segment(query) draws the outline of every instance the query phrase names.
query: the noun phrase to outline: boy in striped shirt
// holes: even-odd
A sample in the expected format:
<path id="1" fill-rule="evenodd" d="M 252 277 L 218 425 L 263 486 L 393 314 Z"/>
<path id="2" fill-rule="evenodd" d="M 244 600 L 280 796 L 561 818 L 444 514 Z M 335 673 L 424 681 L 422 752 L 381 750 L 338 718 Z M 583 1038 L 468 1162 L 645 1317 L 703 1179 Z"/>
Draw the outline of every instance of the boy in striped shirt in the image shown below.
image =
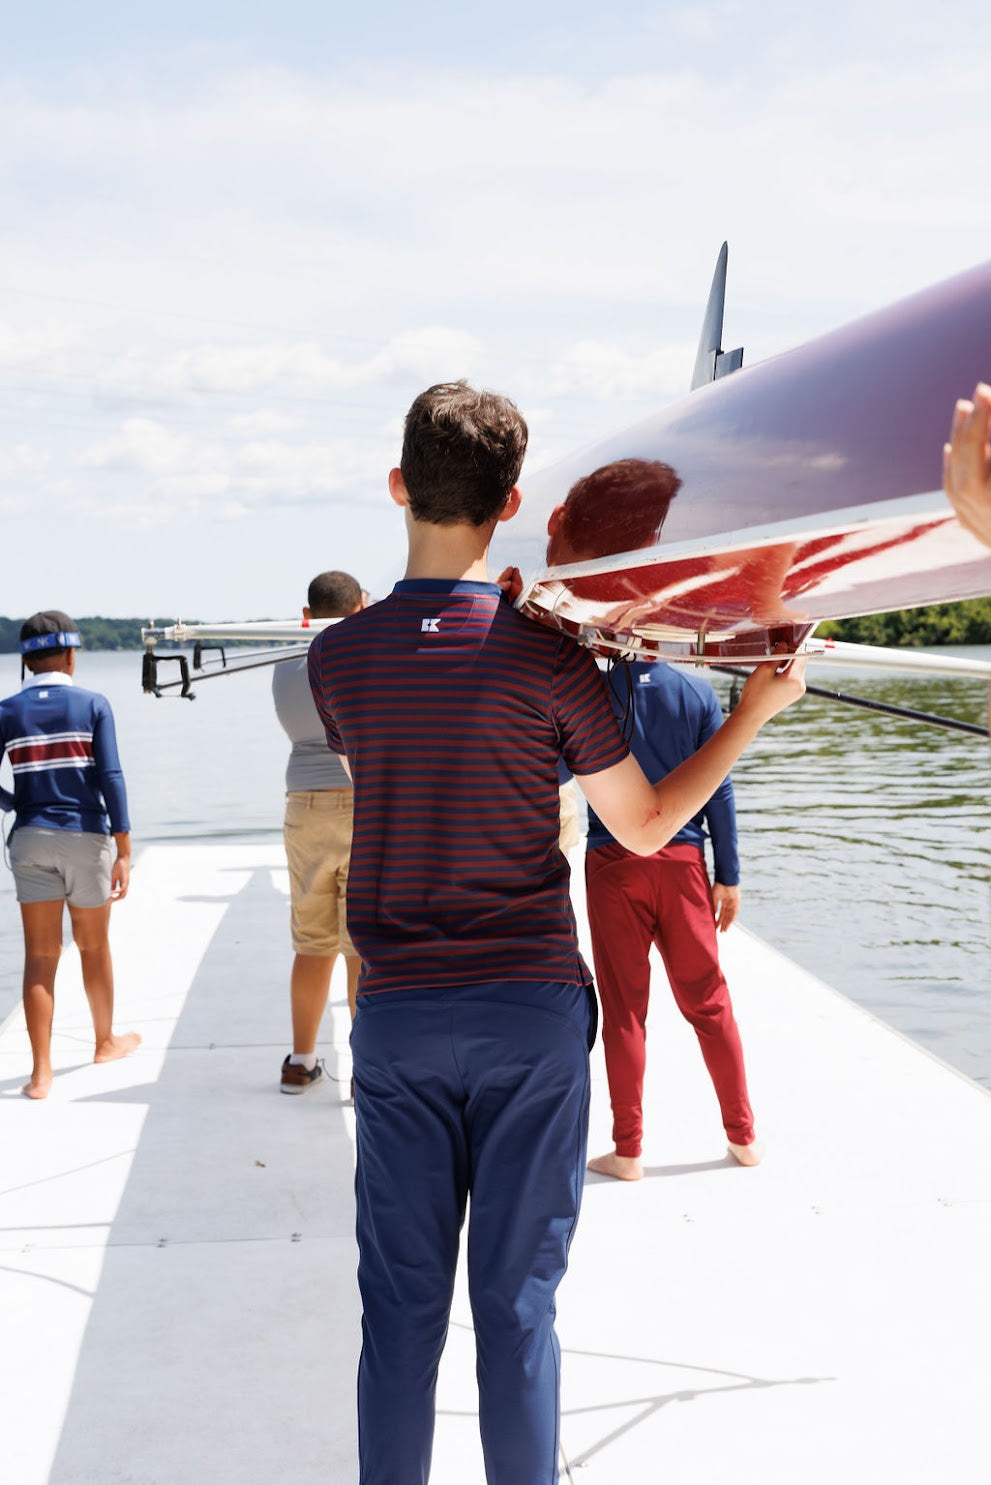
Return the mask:
<path id="1" fill-rule="evenodd" d="M 0 701 L 0 759 L 6 752 L 13 771 L 13 792 L 0 788 L 0 809 L 17 812 L 8 847 L 26 944 L 22 1002 L 33 1056 L 32 1076 L 21 1092 L 34 1100 L 47 1097 L 52 1083 L 51 1044 L 55 975 L 61 953 L 63 911 L 67 902 L 94 1027 L 96 1063 L 128 1056 L 141 1042 L 138 1033 L 113 1033 L 113 969 L 108 937 L 111 902 L 125 897 L 129 883 L 130 840 L 125 785 L 119 761 L 111 707 L 104 696 L 74 686 L 75 652 L 81 641 L 72 619 L 60 610 L 35 613 L 20 629 L 21 669 L 29 672 L 19 692 Z"/>
<path id="2" fill-rule="evenodd" d="M 354 827 L 348 889 L 348 927 L 362 962 L 352 1043 L 358 1147 L 356 1190 L 363 1342 L 358 1381 L 360 1485 L 423 1485 L 429 1475 L 437 1368 L 446 1336 L 462 1222 L 469 1209 L 468 1272 L 476 1339 L 480 1424 L 488 1485 L 551 1485 L 557 1479 L 559 1349 L 553 1326 L 554 1301 L 577 1218 L 584 1173 L 589 1093 L 588 1053 L 597 1022 L 591 978 L 578 950 L 566 862 L 559 850 L 558 760 L 562 759 L 614 836 L 639 854 L 654 852 L 704 805 L 763 722 L 802 693 L 800 670 L 759 669 L 721 732 L 680 769 L 652 788 L 628 751 L 592 658 L 571 641 L 521 616 L 487 577 L 487 551 L 495 526 L 516 514 L 527 427 L 511 401 L 458 383 L 434 386 L 415 400 L 406 419 L 401 467 L 390 472 L 390 494 L 405 513 L 409 551 L 406 576 L 386 599 L 322 633 L 309 649 L 310 684 L 332 748 L 344 757 L 354 783 Z"/>

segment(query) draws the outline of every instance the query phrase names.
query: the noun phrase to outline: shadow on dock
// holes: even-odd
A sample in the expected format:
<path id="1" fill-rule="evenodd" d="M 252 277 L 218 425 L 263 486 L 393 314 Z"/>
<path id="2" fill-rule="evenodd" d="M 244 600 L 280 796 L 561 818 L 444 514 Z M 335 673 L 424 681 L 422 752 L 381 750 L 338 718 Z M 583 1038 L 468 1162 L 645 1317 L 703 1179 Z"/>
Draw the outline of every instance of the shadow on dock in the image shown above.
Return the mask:
<path id="1" fill-rule="evenodd" d="M 230 896 L 189 986 L 156 1081 L 78 1099 L 79 1117 L 102 1122 L 128 1104 L 146 1107 L 124 1190 L 111 1227 L 48 1485 L 146 1481 L 166 1485 L 211 1480 L 245 1484 L 301 1476 L 289 1461 L 300 1456 L 321 1464 L 316 1479 L 341 1480 L 354 1475 L 352 1382 L 359 1327 L 352 1212 L 353 1152 L 337 1082 L 329 1082 L 303 1099 L 280 1097 L 277 1076 L 288 1033 L 289 932 L 270 942 L 273 925 L 284 923 L 285 901 L 267 868 L 255 868 Z M 159 945 L 146 944 L 147 953 L 169 958 L 170 913 L 165 912 Z"/>

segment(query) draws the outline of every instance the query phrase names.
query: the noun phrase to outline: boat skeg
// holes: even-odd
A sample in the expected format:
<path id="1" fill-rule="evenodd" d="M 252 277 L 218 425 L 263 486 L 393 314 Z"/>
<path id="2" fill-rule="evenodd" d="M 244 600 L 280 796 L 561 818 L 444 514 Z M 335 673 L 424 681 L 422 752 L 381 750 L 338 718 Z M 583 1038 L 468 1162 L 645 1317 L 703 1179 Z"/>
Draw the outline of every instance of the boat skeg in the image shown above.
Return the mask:
<path id="1" fill-rule="evenodd" d="M 722 338 L 728 262 L 728 243 L 724 242 L 719 252 L 704 316 L 703 325 L 690 386 L 693 391 L 742 367 L 743 347 L 727 352 L 722 351 Z"/>

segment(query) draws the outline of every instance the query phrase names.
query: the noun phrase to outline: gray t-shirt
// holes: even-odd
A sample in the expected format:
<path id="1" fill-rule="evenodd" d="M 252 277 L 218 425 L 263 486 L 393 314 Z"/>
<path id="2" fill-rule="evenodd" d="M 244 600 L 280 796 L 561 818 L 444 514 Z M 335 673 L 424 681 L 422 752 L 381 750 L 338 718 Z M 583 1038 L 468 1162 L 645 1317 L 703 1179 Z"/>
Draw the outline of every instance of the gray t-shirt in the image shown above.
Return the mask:
<path id="1" fill-rule="evenodd" d="M 350 787 L 350 781 L 338 755 L 329 749 L 323 725 L 316 710 L 308 680 L 306 656 L 297 659 L 280 662 L 273 666 L 272 692 L 277 716 L 292 745 L 286 773 L 286 788 L 288 792 L 315 791 Z"/>

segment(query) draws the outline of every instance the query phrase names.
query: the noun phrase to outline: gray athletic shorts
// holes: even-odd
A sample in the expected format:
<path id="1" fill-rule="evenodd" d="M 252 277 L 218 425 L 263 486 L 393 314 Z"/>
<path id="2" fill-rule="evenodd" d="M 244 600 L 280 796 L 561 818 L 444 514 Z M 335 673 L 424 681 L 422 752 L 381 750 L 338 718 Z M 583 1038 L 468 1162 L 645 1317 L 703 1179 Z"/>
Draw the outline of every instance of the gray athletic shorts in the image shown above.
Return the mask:
<path id="1" fill-rule="evenodd" d="M 73 906 L 84 908 L 102 907 L 110 898 L 113 849 L 110 837 L 100 834 L 26 826 L 14 830 L 9 841 L 9 856 L 15 882 L 17 900 L 21 903 L 36 903 L 55 900 L 66 900 Z"/>

